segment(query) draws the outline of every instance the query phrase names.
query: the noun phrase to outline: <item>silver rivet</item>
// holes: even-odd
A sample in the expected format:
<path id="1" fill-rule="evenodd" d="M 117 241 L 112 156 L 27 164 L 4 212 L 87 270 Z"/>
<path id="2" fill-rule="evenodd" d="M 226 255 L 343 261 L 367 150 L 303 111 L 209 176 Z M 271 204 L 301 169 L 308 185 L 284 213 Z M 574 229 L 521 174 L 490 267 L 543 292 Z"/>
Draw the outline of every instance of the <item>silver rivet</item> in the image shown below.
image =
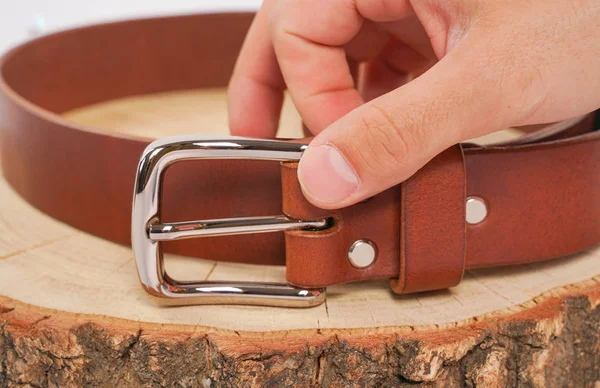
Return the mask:
<path id="1" fill-rule="evenodd" d="M 348 253 L 348 258 L 350 262 L 354 267 L 359 268 L 365 268 L 371 265 L 375 260 L 377 252 L 376 247 L 370 240 L 365 239 L 361 239 L 354 242 L 350 247 Z"/>
<path id="2" fill-rule="evenodd" d="M 474 225 L 479 223 L 483 221 L 487 216 L 487 206 L 485 202 L 481 197 L 472 196 L 467 198 L 466 203 L 466 219 L 467 223 Z"/>

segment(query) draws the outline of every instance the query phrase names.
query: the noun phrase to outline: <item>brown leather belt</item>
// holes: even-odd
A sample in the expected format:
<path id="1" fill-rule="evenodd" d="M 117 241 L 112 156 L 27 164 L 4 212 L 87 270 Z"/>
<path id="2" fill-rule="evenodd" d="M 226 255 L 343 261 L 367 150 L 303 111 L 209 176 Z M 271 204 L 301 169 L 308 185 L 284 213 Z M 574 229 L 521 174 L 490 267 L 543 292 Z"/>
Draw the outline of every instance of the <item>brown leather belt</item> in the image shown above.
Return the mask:
<path id="1" fill-rule="evenodd" d="M 308 221 L 303 228 L 279 233 L 215 237 L 160 243 L 170 252 L 218 260 L 286 265 L 288 283 L 304 288 L 295 296 L 311 294 L 318 303 L 321 294 L 312 290 L 340 283 L 375 278 L 389 278 L 396 294 L 445 288 L 458 284 L 465 269 L 534 262 L 575 253 L 600 243 L 600 131 L 594 131 L 593 114 L 528 135 L 517 143 L 483 147 L 463 143 L 445 151 L 407 181 L 364 202 L 342 210 L 328 211 L 315 208 L 305 200 L 298 185 L 295 162 L 275 163 L 263 160 L 193 160 L 171 165 L 163 178 L 160 215 L 141 222 L 151 245 L 149 229 L 154 228 L 155 236 L 175 230 L 197 233 L 207 226 L 199 222 L 173 226 L 169 222 L 285 214 L 282 222 Z M 75 108 L 125 96 L 184 89 L 226 86 L 236 57 L 253 15 L 249 14 L 206 14 L 130 21 L 87 27 L 42 37 L 9 51 L 0 61 L 0 154 L 5 178 L 20 195 L 43 212 L 87 232 L 123 244 L 130 244 L 132 199 L 137 163 L 150 139 L 109 134 L 93 128 L 83 128 L 62 119 L 59 114 Z M 303 150 L 301 145 L 232 139 L 179 141 L 156 143 L 139 166 L 150 168 L 160 150 L 198 152 L 192 159 L 208 156 L 242 157 L 233 148 L 242 149 L 270 160 L 281 146 L 296 160 Z M 203 285 L 178 282 L 166 276 L 159 260 L 151 266 L 139 258 L 140 277 L 150 293 L 161 298 L 185 298 L 184 293 L 199 293 Z M 359 240 L 374 246 L 375 260 L 362 268 L 348 259 L 349 248 Z M 205 288 L 209 295 L 253 294 L 265 299 L 272 297 L 269 291 L 209 284 Z M 465 202 L 470 197 L 481 199 L 488 211 L 484 221 L 472 225 L 465 221 Z M 227 227 L 253 224 L 260 221 L 231 220 Z M 137 183 L 144 186 L 149 178 L 140 169 Z M 143 281 L 153 277 L 155 285 Z"/>

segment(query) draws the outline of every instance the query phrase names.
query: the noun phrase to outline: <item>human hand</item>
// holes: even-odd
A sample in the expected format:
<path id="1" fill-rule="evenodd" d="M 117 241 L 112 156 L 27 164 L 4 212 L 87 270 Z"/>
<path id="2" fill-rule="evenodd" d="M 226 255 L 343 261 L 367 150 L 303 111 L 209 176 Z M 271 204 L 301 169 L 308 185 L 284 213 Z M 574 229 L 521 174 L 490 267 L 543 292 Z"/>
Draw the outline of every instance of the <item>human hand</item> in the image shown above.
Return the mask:
<path id="1" fill-rule="evenodd" d="M 229 96 L 229 119 L 233 135 L 273 137 L 276 133 L 283 96 L 286 86 L 305 124 L 316 135 L 300 162 L 298 175 L 307 199 L 321 208 L 339 208 L 358 202 L 405 180 L 444 149 L 461 141 L 513 126 L 553 122 L 584 114 L 600 107 L 600 0 L 508 1 L 480 0 L 266 0 L 254 21 L 241 52 L 230 83 Z M 350 63 L 365 62 L 361 86 L 354 84 Z"/>

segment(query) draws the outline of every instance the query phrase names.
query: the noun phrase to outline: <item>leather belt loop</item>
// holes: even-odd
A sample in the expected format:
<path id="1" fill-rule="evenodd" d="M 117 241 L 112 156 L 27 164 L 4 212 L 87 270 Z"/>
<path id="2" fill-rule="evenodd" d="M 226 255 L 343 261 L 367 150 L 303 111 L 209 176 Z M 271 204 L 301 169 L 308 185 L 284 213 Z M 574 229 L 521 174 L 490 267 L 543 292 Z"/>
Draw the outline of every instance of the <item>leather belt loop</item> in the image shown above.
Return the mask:
<path id="1" fill-rule="evenodd" d="M 400 186 L 393 187 L 363 203 L 337 210 L 325 210 L 317 208 L 308 202 L 304 196 L 297 178 L 297 163 L 282 163 L 281 168 L 283 202 L 282 207 L 284 214 L 295 219 L 311 220 L 325 218 L 332 220 L 331 227 L 318 231 L 310 231 L 294 230 L 285 232 L 286 258 L 286 277 L 289 284 L 309 288 L 315 288 L 359 280 L 379 278 L 389 278 L 389 274 L 398 273 L 400 242 L 398 235 L 400 224 Z M 363 268 L 354 267 L 348 258 L 349 249 L 357 240 L 368 240 L 376 246 L 378 255 L 373 264 Z"/>
<path id="2" fill-rule="evenodd" d="M 398 278 L 389 280 L 394 292 L 400 294 L 448 288 L 456 285 L 461 281 L 465 267 L 466 225 L 465 217 L 466 195 L 466 180 L 464 154 L 461 145 L 456 145 L 443 152 L 432 160 L 412 177 L 403 183 L 401 188 L 400 271 Z"/>

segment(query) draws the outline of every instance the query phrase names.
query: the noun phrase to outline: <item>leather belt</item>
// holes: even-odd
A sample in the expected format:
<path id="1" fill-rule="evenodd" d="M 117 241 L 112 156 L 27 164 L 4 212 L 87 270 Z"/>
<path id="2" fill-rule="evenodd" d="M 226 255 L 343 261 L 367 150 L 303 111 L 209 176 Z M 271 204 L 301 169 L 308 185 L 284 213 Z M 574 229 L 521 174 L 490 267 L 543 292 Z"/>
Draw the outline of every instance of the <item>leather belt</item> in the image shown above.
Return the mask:
<path id="1" fill-rule="evenodd" d="M 456 145 L 438 156 L 409 180 L 362 203 L 341 210 L 327 211 L 313 207 L 304 199 L 295 174 L 303 144 L 230 138 L 161 140 L 144 151 L 152 139 L 105 133 L 65 121 L 58 115 L 74 108 L 126 96 L 185 89 L 225 86 L 253 15 L 249 14 L 206 14 L 129 21 L 86 27 L 45 36 L 11 50 L 0 61 L 0 154 L 4 175 L 12 187 L 31 204 L 51 216 L 94 235 L 123 244 L 131 243 L 131 194 L 137 181 L 133 226 L 134 248 L 143 285 L 152 295 L 179 303 L 208 302 L 308 305 L 322 301 L 321 288 L 340 283 L 376 278 L 389 278 L 395 293 L 419 292 L 458 285 L 465 269 L 535 262 L 580 252 L 600 242 L 600 131 L 594 131 L 593 115 L 546 127 L 514 143 L 492 146 Z M 160 258 L 161 246 L 165 251 L 217 260 L 286 265 L 289 285 L 215 284 L 177 282 L 164 273 Z M 485 220 L 471 225 L 464 220 L 467 197 L 487 206 Z M 359 241 L 368 245 L 374 260 L 363 266 L 349 259 L 349 249 Z M 284 233 L 227 236 L 223 234 L 286 229 Z M 205 234 L 218 237 L 170 241 Z M 277 215 L 280 217 L 242 219 L 238 218 Z"/>

